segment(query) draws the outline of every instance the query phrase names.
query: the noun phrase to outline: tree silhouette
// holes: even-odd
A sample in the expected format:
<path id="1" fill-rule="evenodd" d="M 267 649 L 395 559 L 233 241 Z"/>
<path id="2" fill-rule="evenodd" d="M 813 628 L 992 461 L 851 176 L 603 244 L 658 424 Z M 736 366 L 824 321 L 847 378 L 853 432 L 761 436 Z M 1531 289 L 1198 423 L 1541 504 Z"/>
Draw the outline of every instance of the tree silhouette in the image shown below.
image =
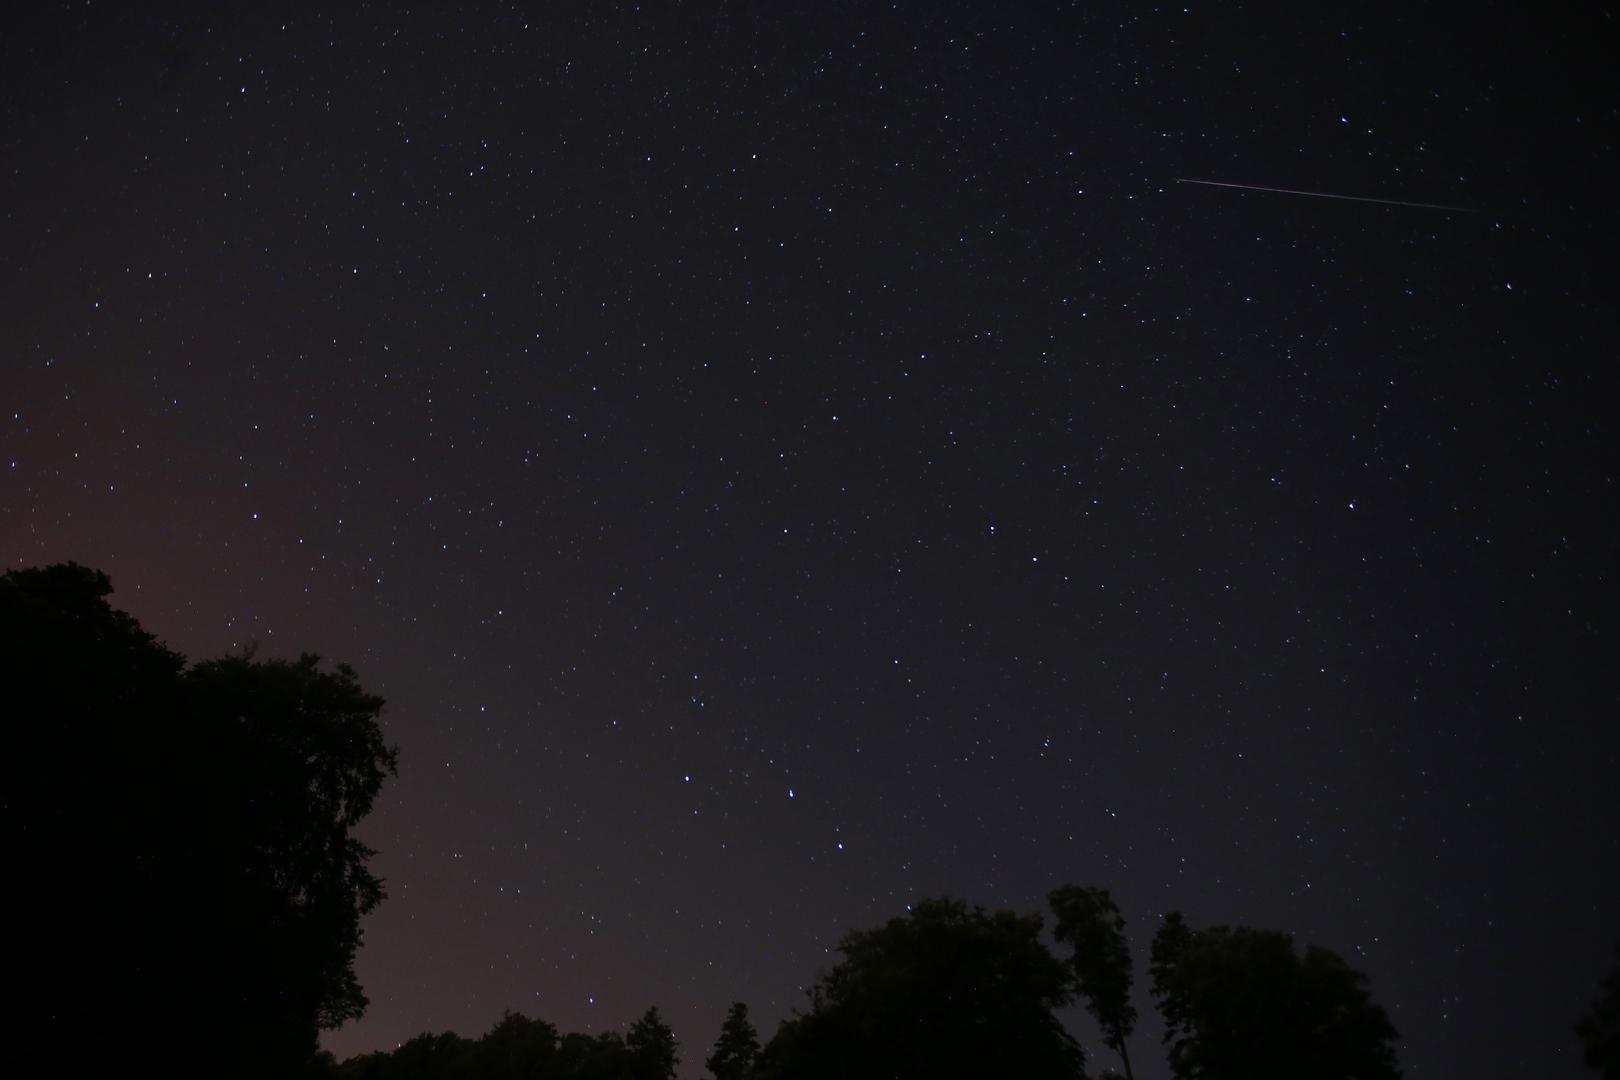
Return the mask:
<path id="1" fill-rule="evenodd" d="M 730 1007 L 722 1025 L 720 1036 L 705 1064 L 715 1080 L 743 1080 L 752 1068 L 760 1050 L 756 1031 L 748 1019 L 747 1005 L 735 1001 Z"/>
<path id="2" fill-rule="evenodd" d="M 556 1056 L 559 1042 L 557 1029 L 545 1021 L 529 1019 L 521 1014 L 506 1011 L 499 1022 L 479 1041 L 478 1054 L 481 1065 L 480 1076 L 496 1080 L 525 1080 L 544 1075 Z"/>
<path id="3" fill-rule="evenodd" d="M 1014 1076 L 1031 1080 L 1083 1078 L 1083 1053 L 1052 1012 L 1070 1000 L 1068 971 L 1040 942 L 1041 917 L 969 909 L 956 900 L 921 900 L 908 915 L 875 930 L 850 932 L 839 946 L 845 958 L 811 990 L 811 1010 L 784 1023 L 761 1056 L 756 1074 L 773 1079 L 882 1077 L 900 1080 L 962 1076 Z"/>
<path id="4" fill-rule="evenodd" d="M 635 1080 L 675 1080 L 678 1062 L 677 1051 L 678 1045 L 672 1031 L 662 1018 L 655 1005 L 650 1008 L 630 1026 L 625 1042 L 630 1055 Z"/>
<path id="5" fill-rule="evenodd" d="M 559 1050 L 558 1067 L 554 1075 L 567 1080 L 631 1080 L 633 1067 L 624 1037 L 615 1032 L 606 1032 L 595 1036 L 574 1033 L 564 1036 Z"/>
<path id="6" fill-rule="evenodd" d="M 306 655 L 294 662 L 237 656 L 198 664 L 185 674 L 186 703 L 198 721 L 198 738 L 209 756 L 193 782 L 209 801 L 207 840 L 214 851 L 242 849 L 228 881 L 237 931 L 228 953 L 212 942 L 211 951 L 229 964 L 220 977 L 235 980 L 251 1029 L 268 1010 L 280 1011 L 291 1025 L 331 1028 L 361 1015 L 366 1002 L 351 968 L 360 938 L 360 919 L 382 899 L 381 883 L 365 868 L 372 851 L 349 833 L 368 812 L 395 759 L 374 722 L 383 700 L 364 692 L 351 668 L 321 671 L 317 657 Z"/>
<path id="7" fill-rule="evenodd" d="M 1132 973 L 1129 947 L 1125 939 L 1123 920 L 1107 889 L 1066 886 L 1050 893 L 1049 904 L 1057 920 L 1054 938 L 1073 949 L 1070 962 L 1079 992 L 1091 1013 L 1103 1029 L 1105 1043 L 1121 1055 L 1126 1080 L 1135 1080 L 1125 1042 L 1134 1029 L 1137 1013 L 1130 1001 Z"/>
<path id="8" fill-rule="evenodd" d="M 1585 1064 L 1599 1071 L 1605 1080 L 1620 1080 L 1620 946 L 1616 946 L 1616 965 L 1600 984 L 1598 994 L 1594 999 L 1589 1013 L 1582 1017 L 1575 1029 L 1583 1042 Z"/>
<path id="9" fill-rule="evenodd" d="M 1180 1080 L 1296 1080 L 1304 1075 L 1319 1080 L 1389 1080 L 1400 1075 L 1391 1043 L 1398 1036 L 1384 1011 L 1368 998 L 1365 978 L 1330 950 L 1312 946 L 1300 958 L 1289 934 L 1223 926 L 1193 931 L 1177 913 L 1170 914 L 1156 936 L 1152 952 L 1152 988 L 1165 1022 L 1172 1074 Z"/>
<path id="10" fill-rule="evenodd" d="M 69 564 L 7 573 L 0 580 L 0 669 L 15 740 L 3 770 L 4 834 L 24 888 L 19 913 L 28 931 L 12 959 L 12 977 L 27 988 L 11 1019 L 40 1040 L 83 1047 L 74 1027 L 87 992 L 109 1003 L 97 1046 L 122 1067 L 130 1047 L 171 1062 L 231 1062 L 235 1076 L 290 1075 L 316 1051 L 316 1030 L 358 1016 L 366 1003 L 351 969 L 362 915 L 381 899 L 380 883 L 364 867 L 371 852 L 350 835 L 395 764 L 375 722 L 382 701 L 362 691 L 351 669 L 321 670 L 316 660 L 257 662 L 245 655 L 192 668 L 105 600 L 112 587 L 105 574 Z"/>
<path id="11" fill-rule="evenodd" d="M 453 1033 L 419 1035 L 391 1052 L 360 1054 L 338 1065 L 322 1063 L 306 1072 L 312 1080 L 554 1080 L 668 1080 L 675 1075 L 677 1043 L 655 1007 L 634 1022 L 625 1034 L 613 1031 L 593 1035 L 572 1033 L 560 1037 L 554 1025 L 509 1011 L 480 1039 L 465 1039 Z"/>
<path id="12" fill-rule="evenodd" d="M 394 1078 L 419 1078 L 425 1080 L 447 1080 L 477 1075 L 477 1044 L 472 1040 L 447 1032 L 440 1034 L 423 1033 L 407 1041 L 395 1050 L 390 1059 L 380 1063 L 385 1067 L 376 1075 Z"/>

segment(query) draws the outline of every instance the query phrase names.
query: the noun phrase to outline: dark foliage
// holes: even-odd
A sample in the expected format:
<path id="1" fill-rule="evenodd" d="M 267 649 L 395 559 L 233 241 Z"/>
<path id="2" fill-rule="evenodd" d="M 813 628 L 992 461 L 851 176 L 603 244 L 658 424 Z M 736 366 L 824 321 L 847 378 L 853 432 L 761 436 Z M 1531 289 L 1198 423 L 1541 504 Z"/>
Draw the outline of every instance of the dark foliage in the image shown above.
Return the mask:
<path id="1" fill-rule="evenodd" d="M 1133 979 L 1130 951 L 1125 937 L 1123 920 L 1107 889 L 1067 886 L 1052 892 L 1048 900 L 1057 922 L 1053 932 L 1058 942 L 1072 948 L 1070 963 L 1080 996 L 1103 1029 L 1105 1043 L 1121 1055 L 1127 1079 L 1133 1076 L 1126 1043 L 1134 1028 L 1137 1013 L 1129 998 Z"/>
<path id="2" fill-rule="evenodd" d="M 760 1050 L 755 1029 L 748 1019 L 747 1005 L 735 1001 L 729 1008 L 713 1051 L 704 1063 L 715 1080 L 744 1080 L 752 1068 Z"/>
<path id="3" fill-rule="evenodd" d="M 374 721 L 383 701 L 362 691 L 351 668 L 322 671 L 315 656 L 292 662 L 233 657 L 199 664 L 186 673 L 187 708 L 199 721 L 199 758 L 192 796 L 206 800 L 209 839 L 218 852 L 234 849 L 238 863 L 219 887 L 231 889 L 228 906 L 234 916 L 219 928 L 222 935 L 236 928 L 227 951 L 218 938 L 210 950 L 220 960 L 220 975 L 253 1016 L 279 1007 L 307 1035 L 311 1015 L 319 1028 L 331 1028 L 362 1014 L 366 1001 L 351 971 L 362 919 L 382 898 L 381 883 L 365 869 L 372 852 L 349 832 L 368 812 L 395 759 Z"/>
<path id="4" fill-rule="evenodd" d="M 1151 967 L 1153 991 L 1165 1021 L 1172 1073 L 1179 1080 L 1291 1080 L 1306 1076 L 1319 1080 L 1392 1080 L 1400 1075 L 1392 1045 L 1398 1035 L 1383 1010 L 1368 998 L 1365 978 L 1330 950 L 1312 946 L 1300 957 L 1289 934 L 1243 928 L 1190 929 L 1177 912 L 1170 914 L 1154 940 Z"/>
<path id="5" fill-rule="evenodd" d="M 559 1052 L 559 1033 L 553 1025 L 508 1011 L 481 1041 L 480 1052 L 484 1076 L 492 1080 L 523 1080 L 543 1074 L 552 1064 Z"/>
<path id="6" fill-rule="evenodd" d="M 395 764 L 375 722 L 383 701 L 362 691 L 352 670 L 321 671 L 314 656 L 291 662 L 230 658 L 192 667 L 105 601 L 112 588 L 105 574 L 71 564 L 6 573 L 0 581 L 0 653 L 13 748 L 3 772 L 4 834 L 15 859 L 20 938 L 11 973 L 25 990 L 9 1017 L 32 1038 L 127 1062 L 130 1053 L 208 1072 L 227 1059 L 235 1076 L 291 1076 L 315 1051 L 316 1031 L 359 1015 L 366 1002 L 351 970 L 361 918 L 383 895 L 364 865 L 371 852 L 350 835 Z M 107 1007 L 93 1047 L 82 1046 L 82 1002 L 91 989 Z"/>
<path id="7" fill-rule="evenodd" d="M 0 672 L 10 744 L 0 769 L 0 832 L 12 857 L 12 1035 L 75 1051 L 73 1072 L 112 1073 L 137 1060 L 163 1060 L 167 1074 L 376 1080 L 675 1080 L 678 1043 L 655 1007 L 620 1034 L 560 1035 L 552 1025 L 508 1012 L 482 1039 L 422 1034 L 391 1053 L 364 1054 L 341 1064 L 316 1051 L 316 1032 L 360 1016 L 367 1002 L 352 970 L 363 918 L 384 896 L 367 863 L 373 852 L 352 835 L 396 764 L 376 722 L 383 700 L 365 692 L 349 667 L 323 668 L 315 656 L 261 662 L 249 654 L 188 665 L 106 600 L 112 587 L 104 574 L 71 564 L 0 575 Z M 717 1080 L 949 1080 L 956 1077 L 1083 1078 L 1084 1053 L 1053 1013 L 1079 993 L 1130 1073 L 1125 1044 L 1135 1025 L 1131 960 L 1121 917 L 1107 890 L 1067 886 L 1050 894 L 1057 940 L 1072 951 L 1066 964 L 1040 942 L 1041 918 L 929 899 L 878 929 L 848 933 L 839 946 L 844 958 L 811 989 L 809 1010 L 786 1021 L 762 1051 L 743 1004 L 733 1004 L 707 1064 Z M 1391 1080 L 1398 1077 L 1390 1019 L 1367 995 L 1366 978 L 1325 948 L 1297 953 L 1288 934 L 1240 928 L 1193 929 L 1172 913 L 1154 938 L 1150 971 L 1177 1080 Z M 1589 1063 L 1608 1080 L 1620 1080 L 1620 966 L 1577 1026 Z M 82 1037 L 84 1002 L 104 1003 L 93 1042 Z"/>
<path id="8" fill-rule="evenodd" d="M 664 1021 L 656 1007 L 650 1007 L 645 1014 L 632 1024 L 626 1036 L 625 1043 L 631 1059 L 632 1071 L 635 1080 L 674 1080 L 678 1063 L 677 1044 L 672 1031 Z"/>
<path id="9" fill-rule="evenodd" d="M 322 1080 L 667 1080 L 675 1075 L 677 1043 L 654 1007 L 635 1022 L 625 1036 L 615 1032 L 592 1035 L 572 1033 L 559 1038 L 557 1029 L 548 1023 L 509 1012 L 481 1039 L 471 1040 L 450 1033 L 420 1035 L 391 1052 L 356 1056 L 321 1073 Z"/>
<path id="10" fill-rule="evenodd" d="M 1084 1076 L 1082 1052 L 1052 1012 L 1070 1000 L 1068 971 L 1040 942 L 1041 917 L 970 909 L 955 900 L 920 901 L 909 914 L 875 930 L 850 932 L 839 946 L 845 958 L 812 989 L 810 1011 L 785 1023 L 761 1055 L 757 1073 L 773 1080 L 883 1078 L 897 1080 L 1003 1076 L 1059 1080 Z"/>
<path id="11" fill-rule="evenodd" d="M 1616 947 L 1616 965 L 1602 982 L 1590 1010 L 1577 1024 L 1576 1031 L 1583 1043 L 1585 1064 L 1600 1072 L 1604 1080 L 1620 1080 L 1620 946 Z"/>

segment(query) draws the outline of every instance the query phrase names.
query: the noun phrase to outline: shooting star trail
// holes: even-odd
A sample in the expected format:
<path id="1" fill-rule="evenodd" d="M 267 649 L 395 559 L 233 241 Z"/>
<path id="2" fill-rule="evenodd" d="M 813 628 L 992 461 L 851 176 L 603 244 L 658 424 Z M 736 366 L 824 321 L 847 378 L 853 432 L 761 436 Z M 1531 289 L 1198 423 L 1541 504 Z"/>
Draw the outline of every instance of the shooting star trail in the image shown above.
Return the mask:
<path id="1" fill-rule="evenodd" d="M 1457 206 L 1385 199 L 1339 194 L 1192 179 L 1175 178 L 1175 182 L 1179 183 L 1262 192 L 1286 194 L 1318 198 L 1416 208 L 1432 209 L 1450 212 L 1475 214 L 1484 212 L 1477 209 Z"/>

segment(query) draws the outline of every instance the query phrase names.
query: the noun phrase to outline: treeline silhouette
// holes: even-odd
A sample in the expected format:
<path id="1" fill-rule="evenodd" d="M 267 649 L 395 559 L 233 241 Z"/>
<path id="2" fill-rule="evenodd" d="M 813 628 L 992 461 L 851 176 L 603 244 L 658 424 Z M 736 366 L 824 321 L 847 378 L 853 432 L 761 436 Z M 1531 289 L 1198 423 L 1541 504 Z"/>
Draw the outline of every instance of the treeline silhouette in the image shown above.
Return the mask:
<path id="1" fill-rule="evenodd" d="M 251 652 L 190 665 L 106 602 L 112 587 L 105 574 L 69 563 L 0 575 L 0 677 L 12 743 L 0 776 L 0 827 L 12 858 L 9 1033 L 19 1045 L 47 1046 L 70 1075 L 154 1070 L 170 1076 L 295 1077 L 354 1080 L 674 1080 L 680 1061 L 674 1034 L 654 1007 L 621 1033 L 564 1034 L 547 1022 L 509 1012 L 482 1038 L 423 1034 L 397 1048 L 338 1061 L 316 1048 L 317 1032 L 361 1016 L 367 1002 L 352 970 L 362 919 L 384 896 L 366 864 L 372 852 L 352 836 L 396 762 L 376 723 L 383 700 L 365 692 L 349 667 L 324 668 L 315 656 L 260 662 Z M 762 1046 L 743 1003 L 733 1003 L 704 1063 L 715 1080 L 940 1080 L 958 1077 L 1069 1080 L 1086 1076 L 1087 1054 L 1056 1013 L 1079 1001 L 1099 1024 L 1102 1046 L 1132 1080 L 1133 966 L 1124 920 L 1107 889 L 1066 885 L 1048 896 L 1056 952 L 1043 941 L 1044 916 L 975 908 L 950 898 L 921 900 L 882 926 L 845 935 L 840 960 L 811 986 L 807 1002 Z M 1321 946 L 1297 950 L 1289 934 L 1243 927 L 1193 927 L 1173 911 L 1156 927 L 1149 958 L 1150 994 L 1165 1026 L 1163 1051 L 1175 1080 L 1380 1080 L 1399 1076 L 1390 1018 L 1369 996 L 1366 977 Z M 1620 961 L 1577 1026 L 1589 1066 L 1620 1080 Z"/>
<path id="2" fill-rule="evenodd" d="M 362 1080 L 411 1080 L 434 1078 L 465 1080 L 674 1080 L 678 1063 L 676 1039 L 654 1007 L 631 1025 L 627 1033 L 562 1034 L 551 1024 L 508 1011 L 481 1039 L 466 1039 L 452 1033 L 419 1035 L 392 1051 L 358 1055 L 338 1064 L 326 1053 L 309 1068 L 309 1075 Z"/>
<path id="3" fill-rule="evenodd" d="M 844 958 L 809 990 L 809 1008 L 784 1021 L 768 1044 L 760 1046 L 743 1004 L 733 1004 L 706 1064 L 715 1080 L 775 1080 L 988 1077 L 1069 1080 L 1086 1076 L 1086 1054 L 1055 1013 L 1078 997 L 1103 1027 L 1104 1045 L 1117 1054 L 1126 1078 L 1134 1076 L 1127 1047 L 1137 1017 L 1129 1001 L 1133 972 L 1122 919 L 1107 890 L 1067 886 L 1050 894 L 1061 958 L 1043 944 L 1041 915 L 983 911 L 952 899 L 926 899 L 878 929 L 848 933 L 839 947 Z M 1365 979 L 1328 950 L 1312 947 L 1299 955 L 1287 934 L 1241 928 L 1192 929 L 1175 913 L 1164 919 L 1153 941 L 1152 993 L 1165 1020 L 1170 1070 L 1177 1079 L 1373 1080 L 1400 1075 L 1393 1050 L 1394 1028 L 1366 993 Z M 394 1051 L 323 1063 L 324 1075 L 343 1080 L 398 1080 L 451 1077 L 461 1080 L 667 1080 L 677 1075 L 677 1046 L 654 1008 L 633 1025 L 628 1035 L 560 1035 L 552 1025 L 509 1013 L 482 1039 L 422 1035 Z"/>

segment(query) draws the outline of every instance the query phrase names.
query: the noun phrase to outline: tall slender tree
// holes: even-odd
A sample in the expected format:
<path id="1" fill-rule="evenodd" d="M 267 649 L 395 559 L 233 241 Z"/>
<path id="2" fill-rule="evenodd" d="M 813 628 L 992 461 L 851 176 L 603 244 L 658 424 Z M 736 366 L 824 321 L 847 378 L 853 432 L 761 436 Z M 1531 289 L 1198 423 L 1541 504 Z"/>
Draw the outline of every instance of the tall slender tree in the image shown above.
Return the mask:
<path id="1" fill-rule="evenodd" d="M 631 1025 L 625 1039 L 625 1045 L 629 1051 L 635 1080 L 675 1080 L 678 1063 L 677 1051 L 678 1045 L 671 1029 L 663 1019 L 655 1005 Z"/>
<path id="2" fill-rule="evenodd" d="M 1057 920 L 1054 932 L 1057 941 L 1071 948 L 1070 963 L 1080 995 L 1103 1030 L 1104 1042 L 1121 1057 L 1127 1080 L 1135 1080 L 1126 1044 L 1138 1016 L 1129 998 L 1134 975 L 1123 920 L 1107 889 L 1067 885 L 1050 893 L 1049 904 Z"/>
<path id="3" fill-rule="evenodd" d="M 1576 1031 L 1582 1040 L 1585 1062 L 1590 1067 L 1599 1071 L 1604 1080 L 1620 1080 L 1620 946 L 1616 947 L 1616 966 L 1604 979 L 1588 1013 L 1577 1024 Z"/>
<path id="4" fill-rule="evenodd" d="M 704 1063 L 716 1080 L 744 1080 L 752 1068 L 760 1049 L 756 1031 L 748 1019 L 747 1005 L 741 1002 L 734 1002 L 728 1011 L 713 1050 Z"/>

